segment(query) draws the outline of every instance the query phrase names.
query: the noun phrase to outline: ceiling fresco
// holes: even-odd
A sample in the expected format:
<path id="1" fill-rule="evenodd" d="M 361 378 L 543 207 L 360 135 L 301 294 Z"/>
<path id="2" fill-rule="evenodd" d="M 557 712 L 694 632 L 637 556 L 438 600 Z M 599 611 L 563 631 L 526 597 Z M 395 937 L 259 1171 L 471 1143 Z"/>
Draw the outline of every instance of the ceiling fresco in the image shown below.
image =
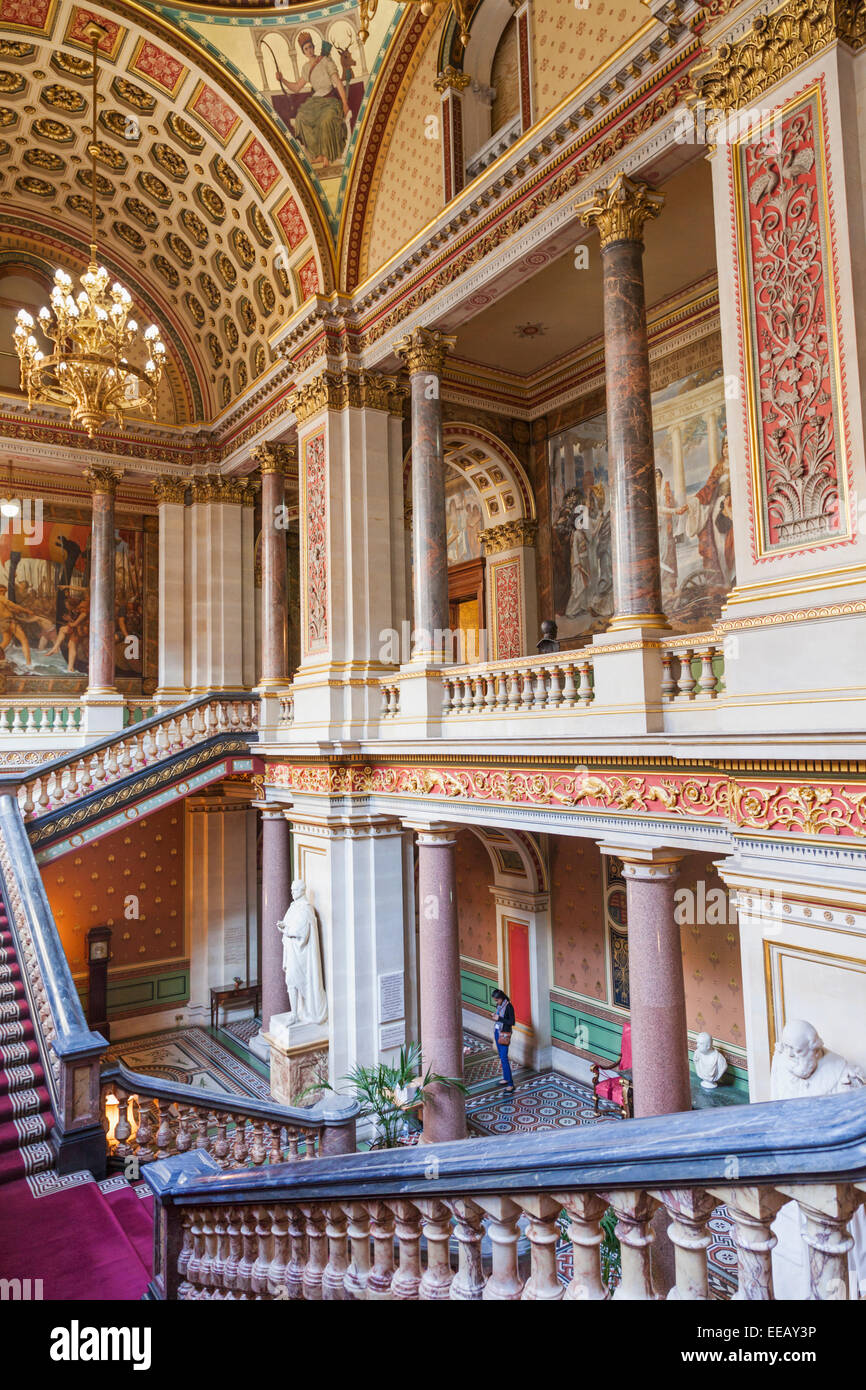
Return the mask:
<path id="1" fill-rule="evenodd" d="M 0 0 L 0 193 L 5 207 L 0 229 L 0 266 L 43 266 L 49 278 L 58 264 L 79 276 L 88 259 L 90 195 L 89 143 L 91 62 L 84 27 L 92 17 L 106 29 L 100 52 L 97 174 L 99 259 L 130 288 L 142 317 L 159 322 L 169 355 L 159 413 L 162 423 L 182 426 L 213 422 L 242 399 L 273 363 L 267 340 L 306 299 L 333 286 L 333 237 L 361 117 L 400 8 L 390 3 L 363 47 L 358 39 L 358 10 L 353 5 L 243 15 L 150 9 L 116 0 L 85 8 L 68 0 Z M 326 63 L 334 63 L 350 112 L 335 120 L 334 100 L 314 103 L 315 89 L 292 90 Z M 313 46 L 298 47 L 305 30 Z"/>
<path id="2" fill-rule="evenodd" d="M 367 40 L 360 40 L 360 12 L 356 3 L 274 10 L 268 13 L 210 13 L 174 7 L 160 7 L 158 12 L 191 37 L 242 82 L 253 97 L 262 104 L 287 137 L 321 203 L 335 241 L 363 117 L 403 8 L 384 0 L 370 22 Z M 266 183 L 274 175 L 265 167 L 257 172 L 255 159 L 242 148 L 238 158 Z M 192 109 L 202 108 L 201 98 Z"/>

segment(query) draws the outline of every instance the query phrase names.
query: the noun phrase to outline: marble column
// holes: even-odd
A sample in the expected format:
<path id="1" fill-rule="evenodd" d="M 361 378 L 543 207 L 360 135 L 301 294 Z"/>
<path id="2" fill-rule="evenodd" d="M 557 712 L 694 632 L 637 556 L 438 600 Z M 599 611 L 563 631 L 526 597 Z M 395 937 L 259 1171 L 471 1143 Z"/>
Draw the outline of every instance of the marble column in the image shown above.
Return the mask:
<path id="1" fill-rule="evenodd" d="M 153 486 L 159 509 L 159 617 L 157 638 L 158 648 L 158 688 L 153 699 L 160 708 L 179 704 L 187 698 L 186 665 L 186 584 L 185 500 L 187 484 L 184 478 L 164 476 L 155 480 Z"/>
<path id="2" fill-rule="evenodd" d="M 290 826 L 281 809 L 259 805 L 262 817 L 262 881 L 261 934 L 262 1032 L 268 1032 L 272 1016 L 289 1011 L 289 1005 L 282 960 L 282 937 L 276 925 L 283 917 L 290 903 L 291 865 Z"/>
<path id="3" fill-rule="evenodd" d="M 437 331 L 418 328 L 395 343 L 395 350 L 409 368 L 411 398 L 414 620 L 415 640 L 412 661 L 426 664 L 450 659 L 450 653 L 444 651 L 441 635 L 449 629 L 445 488 L 445 469 L 442 434 L 441 377 L 446 355 L 456 340 Z"/>
<path id="4" fill-rule="evenodd" d="M 592 200 L 578 208 L 586 225 L 595 225 L 600 233 L 603 274 L 605 368 L 612 526 L 615 611 L 609 629 L 667 627 L 662 604 L 649 364 L 643 271 L 643 228 L 646 220 L 657 216 L 664 202 L 663 196 L 621 174 Z"/>
<path id="5" fill-rule="evenodd" d="M 418 827 L 419 963 L 421 1029 L 423 1067 L 445 1076 L 463 1079 L 463 1049 L 460 992 L 459 942 L 456 889 L 456 831 L 444 826 Z M 423 1142 L 428 1143 L 459 1139 L 466 1137 L 465 1097 L 456 1089 L 433 1086 L 425 1103 Z"/>
<path id="6" fill-rule="evenodd" d="M 634 1111 L 637 1117 L 691 1110 L 691 1101 L 684 984 L 680 930 L 674 918 L 674 892 L 681 856 L 669 849 L 638 854 L 634 850 L 603 847 L 604 851 L 622 858 L 627 898 L 630 1011 L 633 1061 Z"/>
<path id="7" fill-rule="evenodd" d="M 251 454 L 261 471 L 262 528 L 261 533 L 261 686 L 266 688 L 285 684 L 289 677 L 288 648 L 287 510 L 285 500 L 285 473 L 297 460 L 297 449 L 287 444 L 269 443 L 255 446 Z"/>
<path id="8" fill-rule="evenodd" d="M 92 528 L 91 532 L 88 694 L 115 694 L 115 499 L 117 484 L 122 474 L 118 469 L 96 466 L 86 470 L 85 475 L 92 488 Z"/>

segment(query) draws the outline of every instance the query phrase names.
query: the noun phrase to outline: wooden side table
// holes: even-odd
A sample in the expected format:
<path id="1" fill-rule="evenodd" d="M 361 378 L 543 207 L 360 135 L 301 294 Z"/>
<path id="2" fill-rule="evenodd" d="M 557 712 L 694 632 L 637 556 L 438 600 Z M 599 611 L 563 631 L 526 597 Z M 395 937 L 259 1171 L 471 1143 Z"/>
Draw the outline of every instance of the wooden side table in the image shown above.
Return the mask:
<path id="1" fill-rule="evenodd" d="M 255 1013 L 259 1012 L 261 1005 L 261 983 L 254 983 L 237 987 L 233 985 L 221 987 L 210 987 L 210 1022 L 212 1028 L 217 1028 L 219 1024 L 219 1014 L 220 1008 L 226 1001 L 241 1002 L 253 1002 Z"/>

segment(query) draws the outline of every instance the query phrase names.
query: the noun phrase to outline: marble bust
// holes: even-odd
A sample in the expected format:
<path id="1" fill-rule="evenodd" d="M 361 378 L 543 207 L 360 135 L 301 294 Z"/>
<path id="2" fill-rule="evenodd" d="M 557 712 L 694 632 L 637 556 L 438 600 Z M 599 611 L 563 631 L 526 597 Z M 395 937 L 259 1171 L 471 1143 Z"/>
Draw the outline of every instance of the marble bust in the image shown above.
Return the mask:
<path id="1" fill-rule="evenodd" d="M 787 1023 L 776 1046 L 771 1070 L 771 1098 L 778 1100 L 836 1094 L 866 1084 L 866 1074 L 857 1066 L 839 1055 L 827 1050 L 813 1025 L 805 1020 L 793 1020 Z"/>
<path id="2" fill-rule="evenodd" d="M 291 886 L 292 902 L 284 917 L 277 925 L 283 939 L 283 967 L 293 1024 L 322 1023 L 327 1019 L 328 1008 L 323 979 L 317 917 L 315 911 L 306 896 L 306 887 L 303 880 L 295 880 Z"/>
<path id="3" fill-rule="evenodd" d="M 703 1032 L 698 1035 L 693 1056 L 695 1071 L 703 1089 L 711 1090 L 716 1088 L 719 1081 L 726 1071 L 728 1065 L 727 1060 L 721 1052 L 713 1046 L 712 1038 L 707 1032 Z"/>

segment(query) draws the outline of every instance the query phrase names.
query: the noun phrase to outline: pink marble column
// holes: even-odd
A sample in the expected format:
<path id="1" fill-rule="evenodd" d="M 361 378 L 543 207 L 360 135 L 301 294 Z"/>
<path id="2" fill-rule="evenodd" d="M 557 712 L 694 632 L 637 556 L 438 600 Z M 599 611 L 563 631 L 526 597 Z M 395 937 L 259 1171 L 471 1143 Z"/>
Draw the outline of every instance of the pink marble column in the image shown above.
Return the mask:
<path id="1" fill-rule="evenodd" d="M 691 1103 L 685 999 L 680 929 L 674 918 L 674 892 L 681 856 L 665 852 L 652 862 L 625 859 L 628 851 L 614 851 L 623 857 L 627 897 L 630 1006 L 632 1037 L 634 1108 L 636 1117 L 691 1110 Z"/>
<path id="2" fill-rule="evenodd" d="M 267 1032 L 273 1015 L 288 1012 L 289 1005 L 282 962 L 282 938 L 276 924 L 282 919 L 290 903 L 291 865 L 290 826 L 283 812 L 276 808 L 266 808 L 259 805 L 262 817 L 262 920 L 260 977 L 262 984 L 262 1031 Z"/>
<path id="3" fill-rule="evenodd" d="M 261 471 L 262 530 L 261 535 L 261 598 L 262 608 L 261 637 L 261 686 L 280 686 L 289 678 L 287 578 L 287 536 L 285 494 L 285 474 L 297 457 L 295 446 L 277 443 L 255 446 L 251 452 Z"/>
<path id="4" fill-rule="evenodd" d="M 449 828 L 427 827 L 418 831 L 419 954 L 422 1066 L 447 1077 L 463 1078 L 463 1049 L 460 992 L 459 942 L 456 890 L 456 832 Z M 459 1139 L 466 1137 L 465 1097 L 457 1090 L 434 1085 L 424 1106 L 423 1142 L 428 1143 Z"/>
<path id="5" fill-rule="evenodd" d="M 84 473 L 92 488 L 92 516 L 89 601 L 89 659 L 88 694 L 115 693 L 115 494 L 121 471 L 108 467 L 91 467 Z"/>
<path id="6" fill-rule="evenodd" d="M 582 205 L 583 221 L 599 228 L 603 269 L 605 371 L 612 529 L 615 612 L 609 628 L 667 626 L 662 607 L 658 524 L 650 380 L 643 269 L 643 228 L 646 220 L 657 216 L 664 202 L 663 196 L 621 174 L 588 205 Z"/>
<path id="7" fill-rule="evenodd" d="M 419 327 L 395 344 L 395 350 L 406 362 L 409 370 L 411 398 L 413 541 L 414 637 L 413 661 L 423 662 L 451 660 L 450 652 L 444 652 L 436 633 L 444 633 L 449 627 L 445 490 L 445 468 L 442 437 L 441 378 L 446 354 L 453 346 L 456 339 Z"/>

